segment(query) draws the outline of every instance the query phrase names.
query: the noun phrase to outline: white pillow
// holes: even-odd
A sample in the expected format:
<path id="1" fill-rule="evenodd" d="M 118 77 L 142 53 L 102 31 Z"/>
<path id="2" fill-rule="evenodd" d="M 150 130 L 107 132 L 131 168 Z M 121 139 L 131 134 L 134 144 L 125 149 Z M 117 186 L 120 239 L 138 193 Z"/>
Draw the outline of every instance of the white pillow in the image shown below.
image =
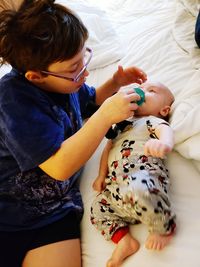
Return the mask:
<path id="1" fill-rule="evenodd" d="M 170 121 L 170 123 L 174 131 L 175 135 L 175 150 L 179 152 L 183 157 L 195 160 L 200 161 L 200 151 L 199 147 L 200 139 L 200 125 L 199 121 L 200 113 L 200 95 L 199 84 L 200 70 L 197 70 L 190 78 L 186 84 L 182 87 L 182 91 L 176 99 L 172 107 L 172 115 Z"/>
<path id="2" fill-rule="evenodd" d="M 180 0 L 178 1 L 182 2 L 187 9 L 193 16 L 197 17 L 198 12 L 200 4 L 200 1 L 198 0 Z"/>
<path id="3" fill-rule="evenodd" d="M 101 9 L 94 4 L 91 4 L 85 0 L 57 0 L 57 2 L 66 6 L 70 8 L 77 13 L 83 22 L 86 26 L 89 32 L 89 38 L 87 44 L 93 51 L 93 57 L 91 62 L 88 67 L 89 70 L 104 67 L 121 59 L 124 54 L 122 50 L 122 46 L 118 37 L 105 11 Z"/>

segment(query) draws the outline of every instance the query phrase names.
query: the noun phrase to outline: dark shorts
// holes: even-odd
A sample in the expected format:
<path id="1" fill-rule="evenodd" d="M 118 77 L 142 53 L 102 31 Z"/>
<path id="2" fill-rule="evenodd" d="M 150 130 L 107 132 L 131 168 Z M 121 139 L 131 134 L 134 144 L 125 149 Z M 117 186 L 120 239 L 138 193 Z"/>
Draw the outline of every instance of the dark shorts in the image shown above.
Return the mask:
<path id="1" fill-rule="evenodd" d="M 38 229 L 22 231 L 12 232 L 0 232 L 0 267 L 21 267 L 24 258 L 27 252 L 32 249 L 49 244 L 65 240 L 74 239 L 80 238 L 80 216 L 78 217 L 76 213 L 72 211 L 66 216 L 58 221 L 44 227 Z"/>

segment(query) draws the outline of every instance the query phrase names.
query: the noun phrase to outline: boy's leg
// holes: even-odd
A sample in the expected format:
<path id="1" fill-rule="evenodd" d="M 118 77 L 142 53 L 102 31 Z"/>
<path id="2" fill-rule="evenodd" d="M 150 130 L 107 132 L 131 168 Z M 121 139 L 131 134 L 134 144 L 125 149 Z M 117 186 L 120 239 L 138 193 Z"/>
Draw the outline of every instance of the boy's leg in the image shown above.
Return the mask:
<path id="1" fill-rule="evenodd" d="M 27 247 L 27 252 L 24 258 L 23 262 L 22 267 L 64 267 L 68 266 L 73 267 L 81 267 L 81 260 L 80 237 L 80 214 L 76 211 L 72 210 L 64 217 L 57 221 L 53 223 L 38 229 L 33 230 Z"/>
<path id="2" fill-rule="evenodd" d="M 64 267 L 68 266 L 73 267 L 81 267 L 81 257 L 80 240 L 78 239 L 71 239 L 50 244 L 34 249 L 30 250 L 26 255 L 22 265 L 22 267 Z"/>

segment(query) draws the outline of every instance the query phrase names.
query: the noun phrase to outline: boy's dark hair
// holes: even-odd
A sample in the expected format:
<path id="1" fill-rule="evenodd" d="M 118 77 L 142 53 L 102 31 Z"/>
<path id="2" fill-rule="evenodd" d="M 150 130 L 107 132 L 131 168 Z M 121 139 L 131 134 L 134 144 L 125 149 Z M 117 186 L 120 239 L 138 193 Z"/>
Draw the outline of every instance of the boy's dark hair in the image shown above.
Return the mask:
<path id="1" fill-rule="evenodd" d="M 24 0 L 18 11 L 12 10 L 5 10 L 0 13 L 0 64 L 8 63 L 19 71 L 24 73 L 29 70 L 47 70 L 48 66 L 54 62 L 63 61 L 71 58 L 81 50 L 88 37 L 88 31 L 79 18 L 69 9 L 59 4 L 54 3 L 54 0 Z"/>

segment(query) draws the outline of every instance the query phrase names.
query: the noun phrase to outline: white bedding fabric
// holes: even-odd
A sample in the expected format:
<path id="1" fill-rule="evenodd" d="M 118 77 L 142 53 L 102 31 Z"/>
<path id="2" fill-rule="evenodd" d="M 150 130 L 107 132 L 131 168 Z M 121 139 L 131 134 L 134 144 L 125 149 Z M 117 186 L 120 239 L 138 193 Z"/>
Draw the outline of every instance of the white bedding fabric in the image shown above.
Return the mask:
<path id="1" fill-rule="evenodd" d="M 87 42 L 87 46 L 92 47 L 93 51 L 93 59 L 89 66 L 89 70 L 97 68 L 104 67 L 118 60 L 122 57 L 123 53 L 120 49 L 121 45 L 120 40 L 117 36 L 115 31 L 111 24 L 109 19 L 106 13 L 103 9 L 100 9 L 91 3 L 87 2 L 83 0 L 73 1 L 69 0 L 60 0 L 56 1 L 67 6 L 73 10 L 79 15 L 84 23 L 87 27 L 89 31 L 90 38 Z"/>
<path id="2" fill-rule="evenodd" d="M 177 232 L 170 245 L 160 252 L 150 251 L 144 248 L 144 243 L 148 232 L 144 225 L 130 226 L 131 232 L 142 243 L 139 251 L 124 262 L 123 267 L 200 267 L 200 121 L 200 50 L 194 41 L 194 27 L 200 0 L 94 0 L 63 0 L 58 1 L 70 6 L 77 12 L 89 29 L 90 35 L 88 45 L 95 51 L 90 67 L 90 75 L 86 83 L 96 86 L 102 84 L 117 68 L 118 63 L 124 66 L 136 65 L 144 69 L 147 73 L 150 80 L 157 80 L 163 82 L 172 90 L 176 97 L 170 121 L 175 133 L 175 151 L 169 155 L 167 162 L 171 176 L 172 185 L 171 190 L 172 204 L 177 215 Z M 83 267 L 104 267 L 107 260 L 111 255 L 115 245 L 103 239 L 99 232 L 91 224 L 89 218 L 91 203 L 96 193 L 92 189 L 92 183 L 97 174 L 100 156 L 105 140 L 99 146 L 96 152 L 86 165 L 81 181 L 81 190 L 85 207 L 85 211 L 82 223 L 82 251 Z M 8 67 L 2 67 L 0 71 L 0 77 L 6 72 Z"/>
<path id="3" fill-rule="evenodd" d="M 175 151 L 169 155 L 167 162 L 171 176 L 171 192 L 172 204 L 177 215 L 177 232 L 170 245 L 160 252 L 150 251 L 143 247 L 148 233 L 145 225 L 130 226 L 131 232 L 142 243 L 139 251 L 124 262 L 123 267 L 200 267 L 200 159 L 200 124 L 199 120 L 200 114 L 200 50 L 194 41 L 194 27 L 200 1 L 190 0 L 108 0 L 88 0 L 91 4 L 96 5 L 108 12 L 110 20 L 122 44 L 121 48 L 125 53 L 121 60 L 106 67 L 91 71 L 88 80 L 88 84 L 98 85 L 112 75 L 118 64 L 125 66 L 136 65 L 144 69 L 147 73 L 150 80 L 158 80 L 168 85 L 175 95 L 176 99 L 172 109 L 171 124 L 175 133 Z M 83 267 L 104 267 L 115 246 L 112 242 L 105 241 L 101 235 L 91 224 L 89 218 L 91 203 L 96 193 L 92 189 L 92 183 L 97 174 L 100 156 L 104 141 L 87 164 L 81 182 L 81 189 L 85 206 L 85 212 L 82 224 L 82 241 Z"/>

